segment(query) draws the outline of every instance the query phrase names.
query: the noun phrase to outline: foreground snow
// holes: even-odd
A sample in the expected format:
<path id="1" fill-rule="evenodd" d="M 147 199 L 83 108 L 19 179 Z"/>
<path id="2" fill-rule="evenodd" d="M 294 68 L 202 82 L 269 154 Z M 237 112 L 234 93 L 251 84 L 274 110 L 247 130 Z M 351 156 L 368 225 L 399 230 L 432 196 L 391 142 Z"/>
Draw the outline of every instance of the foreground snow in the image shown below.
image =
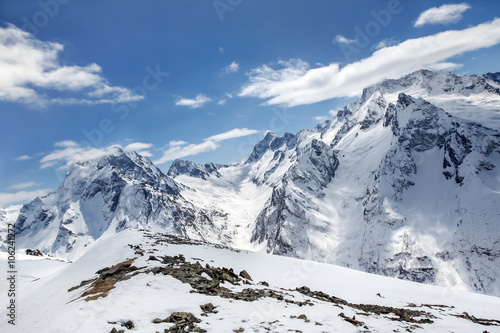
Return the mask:
<path id="1" fill-rule="evenodd" d="M 500 332 L 500 320 L 488 322 L 494 326 L 484 326 L 468 319 L 473 318 L 499 320 L 500 298 L 410 282 L 361 272 L 327 264 L 257 253 L 238 252 L 230 249 L 137 230 L 126 230 L 113 236 L 100 238 L 84 255 L 74 262 L 60 261 L 48 257 L 40 258 L 18 254 L 18 316 L 15 327 L 8 324 L 5 318 L 0 322 L 0 332 L 109 332 L 113 329 L 129 331 L 120 324 L 132 320 L 135 332 L 164 332 L 175 324 L 164 322 L 153 324 L 155 318 L 164 319 L 176 312 L 190 313 L 202 321 L 195 326 L 210 332 L 286 332 L 290 331 L 313 332 L 419 332 Z M 171 275 L 158 272 L 169 270 L 181 274 L 186 267 L 200 270 L 219 267 L 231 268 L 237 276 L 243 269 L 252 277 L 251 281 L 242 278 L 234 285 L 227 281 L 219 286 L 228 288 L 224 297 L 201 292 L 196 285 L 182 282 Z M 92 293 L 81 298 L 83 293 L 96 286 L 91 282 L 78 288 L 82 281 L 105 276 L 113 278 L 112 270 L 96 272 L 134 258 L 129 273 L 123 275 L 132 277 L 118 281 L 104 298 Z M 393 313 L 378 314 L 365 304 L 403 309 L 410 314 L 405 320 L 390 320 L 399 317 Z M 307 295 L 304 290 L 319 291 L 338 298 L 328 301 L 314 294 Z M 268 296 L 245 301 L 232 296 L 260 293 Z M 208 312 L 204 317 L 200 305 L 212 303 L 217 313 Z M 0 266 L 6 267 L 6 253 L 0 253 Z M 1 278 L 2 298 L 6 293 L 6 279 Z M 424 311 L 426 315 L 414 316 L 411 311 Z M 164 263 L 168 258 L 178 262 L 173 264 Z M 415 321 L 430 319 L 433 323 Z M 182 254 L 186 260 L 184 265 L 182 257 L 174 257 Z M 203 278 L 212 279 L 204 272 Z M 310 288 L 296 290 L 304 285 Z M 467 320 L 464 311 L 470 316 Z"/>

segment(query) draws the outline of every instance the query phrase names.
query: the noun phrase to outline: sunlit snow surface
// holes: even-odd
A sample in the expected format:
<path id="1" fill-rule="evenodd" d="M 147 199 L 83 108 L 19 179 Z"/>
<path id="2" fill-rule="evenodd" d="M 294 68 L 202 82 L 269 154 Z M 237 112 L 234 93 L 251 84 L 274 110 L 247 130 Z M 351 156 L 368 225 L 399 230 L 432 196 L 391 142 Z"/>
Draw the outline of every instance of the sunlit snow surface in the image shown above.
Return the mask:
<path id="1" fill-rule="evenodd" d="M 176 311 L 189 312 L 203 321 L 198 326 L 210 332 L 229 332 L 241 328 L 246 332 L 288 332 L 295 329 L 304 332 L 404 332 L 407 328 L 415 332 L 500 332 L 500 326 L 483 326 L 455 316 L 465 312 L 477 318 L 499 320 L 500 298 L 414 283 L 365 273 L 331 265 L 258 253 L 237 252 L 204 244 L 196 245 L 162 243 L 154 245 L 149 233 L 133 230 L 126 230 L 111 237 L 99 239 L 93 248 L 73 263 L 47 258 L 39 258 L 18 254 L 18 314 L 15 327 L 7 324 L 5 319 L 0 322 L 0 332 L 110 332 L 112 328 L 123 329 L 119 323 L 133 320 L 137 332 L 162 332 L 173 325 L 169 323 L 153 324 L 155 318 L 165 318 Z M 86 301 L 78 297 L 88 288 L 82 287 L 68 293 L 68 289 L 96 276 L 95 272 L 130 258 L 137 258 L 133 264 L 143 271 L 163 264 L 147 259 L 151 256 L 173 256 L 183 254 L 188 262 L 231 268 L 237 273 L 245 269 L 253 279 L 250 285 L 233 285 L 226 282 L 224 286 L 236 292 L 246 288 L 269 289 L 283 292 L 291 299 L 301 302 L 309 298 L 293 290 L 302 286 L 341 298 L 351 303 L 374 304 L 412 310 L 423 310 L 434 316 L 433 323 L 419 325 L 389 319 L 394 314 L 378 315 L 364 315 L 360 311 L 311 298 L 312 305 L 299 306 L 268 297 L 249 302 L 193 293 L 191 286 L 167 275 L 139 274 L 125 281 L 118 282 L 106 297 L 91 301 Z M 202 316 L 200 305 L 210 303 L 216 306 L 217 313 Z M 341 312 L 349 318 L 354 316 L 368 328 L 357 327 L 338 316 Z M 136 253 L 129 245 L 140 245 L 145 255 Z M 6 267 L 5 253 L 1 253 L 0 265 Z M 0 289 L 5 295 L 6 281 L 1 279 Z M 310 322 L 291 317 L 305 314 Z M 454 307 L 419 307 L 423 304 Z M 266 281 L 270 287 L 259 285 L 258 281 Z M 418 307 L 410 307 L 410 302 Z"/>

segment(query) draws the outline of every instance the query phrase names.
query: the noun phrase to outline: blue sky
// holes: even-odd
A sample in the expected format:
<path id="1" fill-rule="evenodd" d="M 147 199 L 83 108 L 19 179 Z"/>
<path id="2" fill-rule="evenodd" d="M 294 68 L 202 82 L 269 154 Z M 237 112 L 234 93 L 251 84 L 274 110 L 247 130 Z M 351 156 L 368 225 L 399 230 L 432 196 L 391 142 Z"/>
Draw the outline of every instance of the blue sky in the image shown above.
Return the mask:
<path id="1" fill-rule="evenodd" d="M 315 126 L 358 96 L 362 88 L 386 78 L 396 78 L 424 67 L 461 74 L 481 74 L 499 71 L 500 39 L 500 2 L 492 0 L 457 2 L 430 0 L 400 0 L 314 1 L 282 0 L 149 1 L 1 0 L 0 5 L 0 107 L 2 118 L 0 136 L 0 207 L 29 200 L 58 186 L 70 163 L 99 155 L 106 146 L 119 145 L 125 149 L 134 149 L 151 158 L 162 170 L 167 171 L 172 159 L 179 157 L 198 162 L 235 163 L 246 158 L 254 145 L 269 130 L 281 134 Z"/>

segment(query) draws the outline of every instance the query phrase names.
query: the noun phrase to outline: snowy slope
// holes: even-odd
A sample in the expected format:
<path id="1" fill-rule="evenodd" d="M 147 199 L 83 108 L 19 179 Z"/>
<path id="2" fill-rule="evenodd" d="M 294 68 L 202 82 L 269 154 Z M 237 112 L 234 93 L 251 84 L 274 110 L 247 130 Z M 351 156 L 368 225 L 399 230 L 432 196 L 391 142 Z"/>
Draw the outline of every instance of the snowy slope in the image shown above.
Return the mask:
<path id="1" fill-rule="evenodd" d="M 499 298 L 383 277 L 326 264 L 258 253 L 239 252 L 204 243 L 136 230 L 127 230 L 107 238 L 100 238 L 92 249 L 73 263 L 18 254 L 19 278 L 18 316 L 15 327 L 2 320 L 0 326 L 1 332 L 110 332 L 113 328 L 127 332 L 181 332 L 172 328 L 191 327 L 183 332 L 358 332 L 362 331 L 377 332 L 500 332 Z M 181 318 L 176 324 L 163 320 Z M 0 288 L 4 290 L 6 282 L 2 278 Z M 2 253 L 0 264 L 5 265 L 5 257 Z"/>

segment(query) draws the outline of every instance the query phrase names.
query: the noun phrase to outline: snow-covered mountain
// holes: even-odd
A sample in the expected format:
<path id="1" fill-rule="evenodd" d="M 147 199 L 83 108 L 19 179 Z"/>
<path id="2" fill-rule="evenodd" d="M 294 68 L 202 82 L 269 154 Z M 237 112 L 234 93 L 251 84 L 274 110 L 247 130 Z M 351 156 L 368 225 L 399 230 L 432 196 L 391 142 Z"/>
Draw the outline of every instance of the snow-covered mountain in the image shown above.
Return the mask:
<path id="1" fill-rule="evenodd" d="M 258 143 L 245 163 L 227 166 L 213 164 L 197 165 L 191 162 L 176 160 L 166 176 L 144 157 L 113 148 L 106 157 L 75 165 L 58 190 L 23 207 L 17 223 L 19 246 L 39 248 L 46 252 L 77 258 L 97 239 L 107 237 L 127 228 L 138 228 L 201 239 L 238 248 L 296 257 L 340 265 L 379 274 L 443 286 L 453 286 L 500 296 L 500 175 L 500 85 L 493 75 L 459 77 L 450 73 L 438 73 L 423 70 L 396 80 L 388 80 L 366 89 L 361 98 L 338 112 L 337 117 L 312 129 L 281 136 L 269 133 Z"/>
<path id="2" fill-rule="evenodd" d="M 212 224 L 210 214 L 215 212 L 205 212 L 198 209 L 184 199 L 180 194 L 181 187 L 171 178 L 164 174 L 146 158 L 134 152 L 125 152 L 118 147 L 106 148 L 106 154 L 102 157 L 73 165 L 63 182 L 57 190 L 22 207 L 16 225 L 17 235 L 17 246 L 25 248 L 37 248 L 44 252 L 74 258 L 80 256 L 95 240 L 129 228 L 154 230 L 196 239 L 209 238 L 212 234 L 217 241 L 217 230 Z"/>
<path id="3" fill-rule="evenodd" d="M 7 316 L 0 323 L 0 331 L 29 333 L 104 332 L 309 332 L 500 332 L 500 298 L 384 277 L 332 265 L 266 254 L 232 250 L 216 245 L 150 232 L 129 229 L 107 238 L 101 238 L 81 257 L 72 263 L 55 258 L 30 256 L 20 252 L 17 255 L 17 290 L 15 326 L 7 322 L 13 318 Z M 0 279 L 0 290 L 7 290 L 9 280 Z M 5 253 L 0 253 L 0 265 L 7 266 Z"/>
<path id="4" fill-rule="evenodd" d="M 176 181 L 187 186 L 181 193 L 193 202 L 210 202 L 209 207 L 221 209 L 228 215 L 227 220 L 238 220 L 240 228 L 231 228 L 244 235 L 235 246 L 342 265 L 374 273 L 445 286 L 455 286 L 500 296 L 500 204 L 500 175 L 497 167 L 500 163 L 500 88 L 492 79 L 475 76 L 458 77 L 450 73 L 420 71 L 397 80 L 390 80 L 366 89 L 360 100 L 339 111 L 337 117 L 311 130 L 303 130 L 295 135 L 288 133 L 281 137 L 269 132 L 256 146 L 245 164 L 218 169 L 214 176 L 202 180 L 185 174 L 176 176 Z M 238 207 L 259 207 L 245 221 Z M 238 204 L 237 200 L 248 193 L 260 200 L 246 200 Z M 217 202 L 228 202 L 224 208 Z M 244 175 L 235 180 L 234 174 Z"/>

